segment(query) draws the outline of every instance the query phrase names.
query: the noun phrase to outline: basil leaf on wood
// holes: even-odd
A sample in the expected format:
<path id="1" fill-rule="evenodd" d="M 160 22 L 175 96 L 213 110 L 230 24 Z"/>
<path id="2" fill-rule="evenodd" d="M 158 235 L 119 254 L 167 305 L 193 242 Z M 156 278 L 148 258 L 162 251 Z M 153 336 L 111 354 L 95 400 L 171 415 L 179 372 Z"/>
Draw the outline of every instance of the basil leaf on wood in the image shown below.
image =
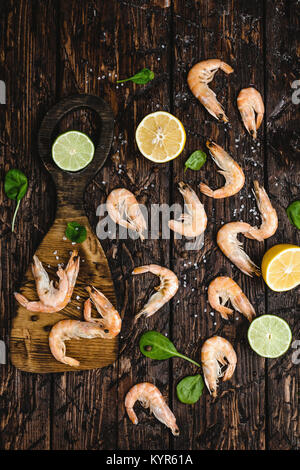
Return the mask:
<path id="1" fill-rule="evenodd" d="M 156 331 L 148 331 L 141 336 L 139 344 L 141 352 L 147 357 L 158 360 L 162 360 L 170 358 L 175 356 L 180 357 L 194 364 L 198 367 L 201 367 L 198 363 L 187 357 L 179 353 L 176 349 L 174 345 L 167 337 Z"/>
<path id="2" fill-rule="evenodd" d="M 148 69 L 149 68 L 144 68 L 133 76 L 126 79 L 116 81 L 118 82 L 116 83 L 121 83 L 129 81 L 131 81 L 137 84 L 146 84 L 154 78 L 154 72 Z"/>
<path id="3" fill-rule="evenodd" d="M 19 208 L 21 199 L 25 196 L 28 188 L 28 181 L 26 175 L 21 171 L 17 169 L 10 169 L 6 174 L 4 184 L 4 190 L 8 198 L 18 201 L 14 213 L 12 223 L 12 232 L 14 232 L 15 219 Z"/>
<path id="4" fill-rule="evenodd" d="M 193 404 L 197 402 L 201 396 L 204 388 L 204 382 L 201 375 L 199 374 L 193 376 L 188 376 L 184 378 L 178 383 L 176 388 L 177 396 L 180 402 L 187 404 Z"/>
<path id="5" fill-rule="evenodd" d="M 300 200 L 297 200 L 290 204 L 286 210 L 287 215 L 290 221 L 296 228 L 300 229 Z"/>
<path id="6" fill-rule="evenodd" d="M 87 237 L 87 233 L 86 228 L 78 223 L 78 222 L 74 221 L 67 224 L 67 229 L 66 227 L 65 233 L 66 237 L 72 242 L 79 243 L 81 243 L 85 241 Z"/>
<path id="7" fill-rule="evenodd" d="M 200 150 L 195 150 L 190 156 L 185 163 L 185 172 L 188 168 L 195 171 L 199 170 L 203 166 L 206 161 L 207 157 L 206 153 Z"/>

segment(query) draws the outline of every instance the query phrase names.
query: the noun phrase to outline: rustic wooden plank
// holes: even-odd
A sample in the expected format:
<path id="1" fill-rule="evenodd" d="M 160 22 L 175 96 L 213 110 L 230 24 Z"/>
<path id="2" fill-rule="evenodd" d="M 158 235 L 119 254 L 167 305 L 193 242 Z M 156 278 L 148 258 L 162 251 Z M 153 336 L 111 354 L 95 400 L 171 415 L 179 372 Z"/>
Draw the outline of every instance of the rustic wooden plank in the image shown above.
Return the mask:
<path id="1" fill-rule="evenodd" d="M 153 2 L 136 1 L 132 2 L 120 1 L 115 15 L 118 48 L 114 53 L 113 71 L 120 77 L 129 77 L 145 66 L 155 71 L 155 79 L 146 86 L 138 86 L 130 83 L 118 88 L 112 83 L 111 88 L 111 95 L 118 104 L 114 149 L 111 165 L 105 173 L 104 181 L 110 179 L 107 192 L 115 187 L 124 186 L 133 191 L 140 202 L 146 205 L 149 210 L 152 204 L 169 203 L 169 165 L 154 165 L 142 156 L 135 145 L 134 134 L 138 124 L 146 114 L 159 110 L 169 110 L 169 92 L 170 18 L 169 9 L 153 6 Z M 154 263 L 169 266 L 169 241 L 150 239 L 143 242 L 130 240 L 119 240 L 115 256 L 111 266 L 118 286 L 123 284 L 123 302 L 122 309 L 125 313 L 119 367 L 118 400 L 119 404 L 118 449 L 169 449 L 169 431 L 145 410 L 137 406 L 139 423 L 136 427 L 129 421 L 124 408 L 125 395 L 131 386 L 142 381 L 149 381 L 154 383 L 168 399 L 169 383 L 169 361 L 161 362 L 152 361 L 143 357 L 138 349 L 138 341 L 142 332 L 149 329 L 154 329 L 169 335 L 169 304 L 147 320 L 141 318 L 137 324 L 133 326 L 133 317 L 139 310 L 153 292 L 153 286 L 159 282 L 153 275 L 140 275 L 133 278 L 131 274 L 133 267 L 144 264 Z M 114 249 L 110 241 L 107 246 Z"/>
<path id="2" fill-rule="evenodd" d="M 295 1 L 286 2 L 277 0 L 273 2 L 266 0 L 266 74 L 265 78 L 267 95 L 266 106 L 268 119 L 266 129 L 267 146 L 266 175 L 266 183 L 276 206 L 279 219 L 279 227 L 274 237 L 267 242 L 267 248 L 277 243 L 289 243 L 300 245 L 300 232 L 289 223 L 285 210 L 290 203 L 299 198 L 300 194 L 299 127 L 299 116 L 300 104 L 291 98 L 295 90 L 292 86 L 293 82 L 299 79 L 299 39 L 300 9 L 299 2 Z M 282 357 L 275 360 L 269 360 L 267 364 L 268 427 L 267 444 L 270 449 L 300 449 L 299 414 L 299 366 L 292 357 L 296 349 L 290 348 L 289 352 Z M 284 293 L 276 293 L 267 289 L 267 304 L 268 312 L 279 315 L 288 322 L 293 332 L 293 340 L 299 340 L 299 289 Z"/>
<path id="3" fill-rule="evenodd" d="M 11 223 L 15 202 L 8 200 L 5 196 L 1 184 L 1 237 L 0 241 L 1 271 L 0 276 L 1 290 L 0 337 L 8 344 L 9 332 L 15 304 L 12 294 L 31 259 L 35 249 L 53 218 L 53 209 L 51 203 L 53 192 L 48 186 L 49 178 L 43 171 L 37 156 L 36 137 L 42 116 L 55 99 L 55 90 L 56 50 L 56 30 L 55 1 L 50 0 L 40 3 L 20 0 L 20 2 L 7 1 L 1 3 L 0 28 L 0 69 L 6 84 L 7 104 L 1 106 L 1 129 L 0 134 L 1 156 L 0 163 L 2 181 L 8 169 L 17 167 L 24 171 L 29 179 L 29 190 L 21 205 L 17 219 L 15 235 L 11 233 Z M 9 364 L 1 366 L 1 375 L 0 448 L 5 449 L 48 449 L 50 445 L 50 396 L 51 378 L 46 376 L 26 374 L 18 371 Z"/>
<path id="4" fill-rule="evenodd" d="M 181 436 L 173 442 L 176 449 L 261 449 L 265 448 L 264 429 L 264 361 L 250 351 L 246 337 L 248 324 L 244 317 L 235 314 L 232 320 L 226 322 L 216 313 L 212 317 L 213 311 L 207 301 L 207 286 L 214 277 L 225 274 L 231 276 L 240 284 L 260 315 L 264 310 L 264 286 L 262 280 L 246 277 L 224 257 L 216 245 L 216 233 L 223 223 L 242 219 L 251 223 L 257 222 L 249 215 L 249 209 L 254 206 L 253 199 L 248 197 L 254 176 L 263 182 L 263 155 L 260 144 L 264 134 L 260 132 L 258 144 L 254 143 L 243 127 L 236 106 L 236 97 L 241 88 L 254 84 L 263 94 L 263 46 L 262 41 L 263 9 L 260 2 L 217 2 L 213 1 L 199 2 L 174 0 L 174 32 L 173 113 L 181 119 L 187 131 L 187 143 L 183 156 L 174 161 L 174 184 L 182 180 L 189 182 L 200 196 L 198 185 L 202 180 L 215 187 L 223 185 L 223 178 L 217 174 L 216 167 L 210 158 L 200 172 L 183 172 L 185 159 L 196 149 L 205 149 L 205 138 L 211 138 L 228 151 L 244 169 L 246 176 L 246 184 L 240 193 L 234 197 L 223 200 L 214 200 L 201 195 L 208 217 L 204 248 L 197 251 L 186 251 L 183 240 L 175 240 L 172 258 L 176 273 L 180 274 L 183 286 L 179 294 L 180 301 L 174 304 L 173 340 L 178 348 L 195 359 L 200 361 L 200 351 L 204 340 L 215 334 L 223 336 L 231 341 L 236 350 L 238 358 L 237 370 L 231 381 L 220 385 L 219 398 L 214 402 L 206 390 L 199 402 L 193 406 L 180 404 L 176 398 L 175 388 L 173 408 L 182 428 Z M 229 117 L 230 125 L 225 127 L 212 118 L 190 92 L 186 80 L 188 70 L 197 62 L 209 58 L 220 58 L 234 67 L 234 73 L 227 77 L 220 70 L 211 84 Z M 174 388 L 180 379 L 189 373 L 196 373 L 195 367 L 189 367 L 185 362 L 175 359 L 173 368 Z M 246 241 L 245 249 L 255 261 L 259 261 L 264 248 L 256 242 Z M 181 201 L 181 197 L 174 185 L 173 193 L 176 201 Z"/>

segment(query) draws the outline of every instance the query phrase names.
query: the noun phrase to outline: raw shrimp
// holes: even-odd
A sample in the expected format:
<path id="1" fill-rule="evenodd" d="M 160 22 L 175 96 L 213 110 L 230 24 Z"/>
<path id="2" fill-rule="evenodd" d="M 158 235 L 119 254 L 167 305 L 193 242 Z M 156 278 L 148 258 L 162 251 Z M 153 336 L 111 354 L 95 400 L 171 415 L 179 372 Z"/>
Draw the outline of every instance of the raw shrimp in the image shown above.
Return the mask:
<path id="1" fill-rule="evenodd" d="M 249 87 L 241 90 L 237 98 L 237 105 L 239 110 L 245 127 L 255 140 L 257 136 L 257 131 L 260 126 L 263 119 L 264 111 L 264 104 L 260 93 L 253 87 Z M 257 113 L 256 118 L 255 117 L 255 112 Z"/>
<path id="2" fill-rule="evenodd" d="M 151 316 L 155 313 L 166 303 L 175 295 L 178 289 L 179 283 L 177 276 L 170 270 L 164 267 L 158 265 L 152 264 L 149 265 L 138 267 L 133 270 L 133 274 L 139 274 L 143 273 L 150 272 L 160 277 L 160 285 L 154 289 L 158 291 L 152 295 L 146 304 L 142 309 L 135 317 L 135 322 L 140 317 L 145 314 L 146 318 Z"/>
<path id="3" fill-rule="evenodd" d="M 64 271 L 60 267 L 57 274 L 60 279 L 58 290 L 53 286 L 53 282 L 49 280 L 48 274 L 43 267 L 37 256 L 34 256 L 34 263 L 32 269 L 36 284 L 37 291 L 40 301 L 29 301 L 26 297 L 19 293 L 15 292 L 14 295 L 18 302 L 29 311 L 37 312 L 52 313 L 60 311 L 67 305 L 71 298 L 78 274 L 79 270 L 80 258 L 77 251 L 74 250 Z"/>
<path id="4" fill-rule="evenodd" d="M 252 305 L 241 289 L 235 281 L 229 277 L 223 276 L 214 279 L 210 284 L 208 288 L 208 300 L 212 308 L 219 312 L 224 319 L 228 320 L 228 315 L 232 314 L 234 310 L 225 306 L 226 302 L 230 300 L 234 308 L 241 313 L 251 322 L 256 314 Z"/>
<path id="5" fill-rule="evenodd" d="M 90 299 L 86 300 L 84 306 L 84 317 L 85 321 L 90 322 L 96 323 L 103 328 L 103 338 L 112 338 L 116 336 L 120 333 L 122 321 L 118 312 L 106 297 L 93 286 L 90 286 L 85 289 L 89 292 Z M 103 318 L 94 318 L 91 316 L 92 302 L 93 302 L 98 312 Z"/>
<path id="6" fill-rule="evenodd" d="M 203 372 L 206 385 L 210 393 L 214 397 L 218 396 L 217 395 L 218 378 L 223 377 L 223 381 L 226 381 L 230 379 L 234 373 L 237 362 L 237 356 L 230 342 L 224 338 L 219 336 L 213 336 L 205 341 L 202 347 L 201 354 L 201 359 Z M 227 365 L 226 372 L 222 371 L 222 366 L 224 366 Z"/>
<path id="7" fill-rule="evenodd" d="M 179 429 L 176 423 L 176 418 L 166 403 L 161 393 L 157 387 L 150 383 L 144 382 L 145 383 L 140 383 L 132 387 L 127 394 L 125 400 L 125 406 L 129 417 L 133 424 L 138 424 L 138 419 L 133 408 L 136 401 L 140 401 L 141 405 L 145 408 L 150 408 L 150 412 L 152 412 L 157 419 L 171 429 L 173 436 L 179 436 Z"/>
<path id="8" fill-rule="evenodd" d="M 75 359 L 66 356 L 66 348 L 65 341 L 73 339 L 87 338 L 90 339 L 99 337 L 103 337 L 103 332 L 100 326 L 92 322 L 84 322 L 76 320 L 62 320 L 55 324 L 51 330 L 49 336 L 49 344 L 51 352 L 57 361 L 67 364 L 73 367 L 79 366 L 80 362 Z"/>
<path id="9" fill-rule="evenodd" d="M 106 202 L 107 210 L 109 215 L 115 223 L 137 232 L 142 241 L 145 238 L 143 234 L 147 227 L 146 222 L 142 213 L 139 205 L 135 197 L 131 192 L 124 188 L 119 188 L 112 191 L 109 195 Z"/>
<path id="10" fill-rule="evenodd" d="M 252 235 L 257 240 L 259 240 L 255 234 L 255 230 L 249 224 L 242 222 L 233 222 L 225 224 L 218 232 L 217 237 L 217 243 L 222 252 L 230 259 L 232 263 L 236 265 L 242 272 L 252 277 L 253 273 L 260 277 L 260 270 L 249 257 L 242 248 L 242 244 L 237 238 L 239 233 L 245 234 L 246 233 Z"/>
<path id="11" fill-rule="evenodd" d="M 168 223 L 170 229 L 184 236 L 189 237 L 195 237 L 199 235 L 205 231 L 207 223 L 207 216 L 203 205 L 194 191 L 189 185 L 181 181 L 178 186 L 179 186 L 179 190 L 182 195 L 184 199 L 187 212 L 181 215 L 180 220 L 170 220 Z"/>
<path id="12" fill-rule="evenodd" d="M 214 92 L 206 85 L 213 80 L 214 76 L 218 69 L 223 70 L 227 75 L 233 72 L 232 67 L 218 59 L 210 59 L 208 60 L 202 61 L 193 66 L 191 70 L 189 71 L 187 81 L 190 88 L 195 97 L 200 101 L 210 114 L 220 121 L 228 122 L 228 119 L 221 105 L 218 101 Z"/>
<path id="13" fill-rule="evenodd" d="M 219 168 L 222 168 L 218 172 L 224 176 L 225 180 L 225 185 L 217 190 L 212 190 L 210 187 L 203 183 L 199 185 L 201 192 L 210 197 L 218 199 L 221 198 L 229 197 L 239 192 L 244 185 L 245 179 L 244 173 L 240 166 L 236 162 L 223 148 L 209 140 L 205 143 L 210 151 L 212 158 Z"/>
<path id="14" fill-rule="evenodd" d="M 268 238 L 272 236 L 276 232 L 278 225 L 278 219 L 276 211 L 273 207 L 267 194 L 264 188 L 259 185 L 258 181 L 254 181 L 254 193 L 256 200 L 262 219 L 262 223 L 260 227 L 252 227 L 252 231 L 251 234 L 245 233 L 246 237 L 253 239 L 253 233 L 255 233 L 256 239 L 263 240 Z"/>

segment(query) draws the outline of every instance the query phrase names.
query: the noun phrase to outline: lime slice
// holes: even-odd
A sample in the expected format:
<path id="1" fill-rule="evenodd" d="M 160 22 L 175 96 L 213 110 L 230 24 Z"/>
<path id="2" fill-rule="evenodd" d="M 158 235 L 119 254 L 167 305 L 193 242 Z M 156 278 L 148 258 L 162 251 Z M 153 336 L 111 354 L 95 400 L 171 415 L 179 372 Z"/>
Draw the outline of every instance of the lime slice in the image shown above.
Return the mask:
<path id="1" fill-rule="evenodd" d="M 90 138 L 83 133 L 76 131 L 68 131 L 57 137 L 52 147 L 52 157 L 57 166 L 63 170 L 74 172 L 78 171 L 84 168 L 92 161 L 94 154 L 94 145 Z"/>
<path id="2" fill-rule="evenodd" d="M 286 321 L 279 317 L 274 315 L 263 315 L 253 320 L 248 330 L 248 340 L 251 347 L 256 353 L 263 357 L 272 358 L 278 357 L 286 353 L 290 345 L 292 337 L 292 333 L 290 328 Z"/>

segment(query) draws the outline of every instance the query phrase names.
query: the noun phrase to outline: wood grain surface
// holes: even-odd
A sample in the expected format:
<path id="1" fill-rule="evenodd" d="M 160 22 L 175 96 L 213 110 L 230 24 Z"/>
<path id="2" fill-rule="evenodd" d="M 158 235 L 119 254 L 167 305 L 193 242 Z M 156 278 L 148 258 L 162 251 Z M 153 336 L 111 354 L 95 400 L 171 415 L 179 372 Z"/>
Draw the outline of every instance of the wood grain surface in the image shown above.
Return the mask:
<path id="1" fill-rule="evenodd" d="M 274 313 L 284 317 L 293 329 L 293 340 L 299 340 L 299 290 L 278 294 L 269 290 L 261 279 L 251 279 L 243 275 L 225 258 L 216 245 L 216 234 L 222 224 L 232 220 L 245 220 L 252 224 L 259 223 L 251 209 L 257 208 L 251 192 L 254 177 L 264 184 L 278 213 L 279 227 L 276 235 L 262 244 L 247 239 L 245 249 L 258 264 L 266 248 L 281 242 L 300 243 L 299 231 L 289 223 L 284 209 L 300 195 L 299 154 L 299 105 L 292 101 L 292 83 L 299 78 L 299 1 L 197 0 L 110 0 L 74 0 L 18 1 L 9 0 L 0 4 L 0 79 L 6 80 L 8 104 L 0 106 L 0 165 L 2 181 L 8 169 L 18 167 L 29 176 L 29 190 L 20 207 L 15 234 L 10 231 L 14 202 L 6 198 L 1 184 L 0 226 L 1 286 L 0 336 L 9 346 L 9 333 L 16 306 L 12 294 L 17 289 L 37 247 L 53 222 L 56 204 L 55 192 L 50 176 L 41 169 L 37 149 L 37 133 L 45 112 L 62 98 L 80 93 L 87 93 L 101 97 L 111 106 L 115 117 L 114 140 L 107 162 L 85 191 L 85 212 L 94 231 L 99 220 L 95 210 L 113 188 L 123 186 L 134 192 L 139 202 L 148 205 L 183 201 L 176 184 L 182 180 L 190 183 L 200 196 L 198 185 L 201 180 L 217 188 L 223 181 L 210 157 L 201 171 L 183 173 L 185 160 L 193 150 L 205 148 L 205 138 L 212 138 L 229 152 L 245 170 L 246 184 L 237 197 L 216 201 L 200 195 L 209 216 L 204 247 L 197 251 L 186 250 L 184 240 L 148 239 L 144 241 L 118 238 L 101 241 L 110 266 L 116 290 L 118 307 L 124 316 L 117 362 L 102 369 L 49 375 L 23 373 L 10 364 L 0 366 L 0 449 L 176 449 L 286 449 L 299 449 L 299 366 L 293 358 L 294 348 L 277 360 L 263 360 L 251 351 L 246 341 L 247 321 L 239 315 L 226 322 L 207 305 L 207 285 L 217 274 L 229 274 L 240 284 L 259 314 Z M 202 342 L 210 335 L 220 334 L 233 342 L 238 358 L 238 367 L 231 381 L 220 386 L 219 397 L 213 401 L 205 389 L 199 402 L 192 406 L 177 402 L 175 386 L 182 377 L 197 370 L 179 359 L 160 362 L 147 359 L 139 353 L 138 338 L 146 329 L 156 329 L 172 339 L 178 350 L 199 360 Z M 183 154 L 171 164 L 158 166 L 144 159 L 138 151 L 134 139 L 135 129 L 145 114 L 161 109 L 172 112 L 181 119 L 187 131 L 187 142 Z M 211 85 L 230 118 L 228 127 L 217 123 L 190 93 L 186 81 L 188 69 L 200 59 L 219 57 L 235 68 L 230 77 L 219 71 Z M 124 396 L 132 385 L 147 379 L 159 387 L 176 416 L 182 434 L 176 438 L 146 410 L 137 405 L 138 427 L 129 421 L 124 408 Z M 180 279 L 180 287 L 174 299 L 154 316 L 133 326 L 133 317 L 145 302 L 157 281 L 150 274 L 132 277 L 133 266 L 153 262 L 172 268 Z M 256 143 L 244 130 L 236 105 L 239 89 L 253 84 L 264 97 L 266 115 Z M 96 137 L 96 116 L 88 110 L 79 110 L 64 117 L 56 133 L 75 128 Z M 152 68 L 156 79 L 144 86 L 128 83 L 117 85 L 115 80 L 132 75 L 144 67 Z"/>

